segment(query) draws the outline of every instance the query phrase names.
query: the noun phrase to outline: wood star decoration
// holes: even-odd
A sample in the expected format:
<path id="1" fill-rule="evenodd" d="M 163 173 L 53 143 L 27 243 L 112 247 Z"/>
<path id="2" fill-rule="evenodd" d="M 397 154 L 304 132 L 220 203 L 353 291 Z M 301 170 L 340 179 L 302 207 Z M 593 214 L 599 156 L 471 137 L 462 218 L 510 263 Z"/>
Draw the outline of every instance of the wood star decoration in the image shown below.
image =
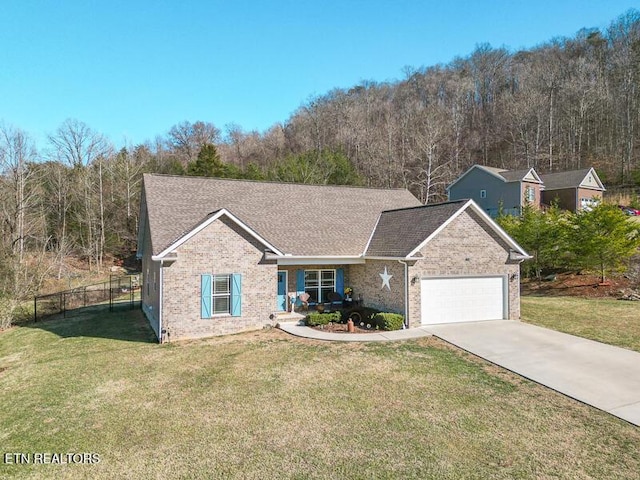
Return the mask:
<path id="1" fill-rule="evenodd" d="M 394 276 L 389 274 L 388 273 L 386 265 L 384 268 L 384 272 L 379 274 L 382 280 L 382 284 L 381 289 L 384 289 L 385 285 L 390 291 L 390 279 Z"/>

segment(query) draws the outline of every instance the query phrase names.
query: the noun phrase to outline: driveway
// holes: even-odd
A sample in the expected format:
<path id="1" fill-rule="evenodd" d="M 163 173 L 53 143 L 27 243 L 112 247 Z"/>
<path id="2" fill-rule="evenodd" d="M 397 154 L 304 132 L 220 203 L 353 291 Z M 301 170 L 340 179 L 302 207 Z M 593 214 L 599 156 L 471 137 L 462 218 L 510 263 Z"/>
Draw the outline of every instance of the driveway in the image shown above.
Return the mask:
<path id="1" fill-rule="evenodd" d="M 469 352 L 561 393 L 614 415 L 640 427 L 640 353 L 512 320 L 491 321 L 435 325 L 426 328 L 436 336 Z"/>

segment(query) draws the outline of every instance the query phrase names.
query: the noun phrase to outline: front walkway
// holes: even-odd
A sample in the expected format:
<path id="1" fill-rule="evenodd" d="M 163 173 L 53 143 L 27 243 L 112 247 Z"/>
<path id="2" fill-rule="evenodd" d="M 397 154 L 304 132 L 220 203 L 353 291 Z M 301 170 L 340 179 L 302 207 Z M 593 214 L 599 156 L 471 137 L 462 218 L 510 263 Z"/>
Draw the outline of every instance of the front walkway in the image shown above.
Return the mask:
<path id="1" fill-rule="evenodd" d="M 398 340 L 413 339 L 427 336 L 431 336 L 431 333 L 423 327 L 401 330 L 391 331 L 378 331 L 374 333 L 337 333 L 325 332 L 308 327 L 300 325 L 296 322 L 280 322 L 279 328 L 288 333 L 296 336 L 318 340 L 340 341 L 347 342 L 362 342 L 391 341 Z"/>
<path id="2" fill-rule="evenodd" d="M 640 427 L 640 353 L 513 320 L 490 321 L 435 325 L 429 326 L 429 331 L 438 337 L 473 354 L 568 396 L 625 420 Z"/>

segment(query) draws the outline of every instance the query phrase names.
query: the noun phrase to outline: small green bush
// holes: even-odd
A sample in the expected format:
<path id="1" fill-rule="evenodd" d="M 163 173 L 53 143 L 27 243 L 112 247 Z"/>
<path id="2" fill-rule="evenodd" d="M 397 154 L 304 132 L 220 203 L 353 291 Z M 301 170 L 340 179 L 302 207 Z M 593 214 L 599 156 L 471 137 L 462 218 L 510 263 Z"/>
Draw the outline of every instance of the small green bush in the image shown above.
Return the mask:
<path id="1" fill-rule="evenodd" d="M 340 322 L 341 318 L 340 312 L 320 313 L 315 312 L 307 315 L 305 319 L 305 324 L 308 326 L 314 326 L 325 325 L 331 322 Z"/>
<path id="2" fill-rule="evenodd" d="M 383 330 L 399 330 L 403 328 L 404 321 L 404 317 L 402 315 L 394 313 L 377 313 L 373 318 L 373 320 L 378 327 Z"/>

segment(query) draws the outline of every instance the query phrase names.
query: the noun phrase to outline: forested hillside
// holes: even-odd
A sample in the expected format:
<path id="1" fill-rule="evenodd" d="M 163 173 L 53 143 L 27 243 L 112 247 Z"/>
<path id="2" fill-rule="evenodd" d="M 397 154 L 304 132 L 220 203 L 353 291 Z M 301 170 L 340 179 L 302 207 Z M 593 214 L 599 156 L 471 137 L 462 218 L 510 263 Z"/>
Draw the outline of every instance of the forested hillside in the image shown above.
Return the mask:
<path id="1" fill-rule="evenodd" d="M 604 30 L 584 29 L 571 38 L 554 39 L 531 50 L 515 51 L 480 44 L 472 53 L 443 65 L 406 69 L 401 80 L 383 83 L 369 82 L 334 90 L 306 101 L 284 124 L 274 124 L 267 132 L 247 132 L 237 125 L 217 126 L 204 121 L 178 123 L 152 141 L 117 150 L 104 136 L 79 120 L 67 120 L 40 146 L 7 117 L 0 126 L 0 317 L 9 318 L 17 303 L 40 290 L 44 277 L 66 277 L 69 258 L 81 258 L 89 269 L 104 269 L 105 257 L 129 255 L 135 247 L 141 174 L 147 172 L 186 174 L 313 183 L 344 183 L 386 187 L 407 187 L 425 203 L 445 199 L 445 186 L 475 162 L 512 169 L 534 166 L 541 173 L 594 165 L 606 184 L 640 185 L 640 12 L 631 9 Z"/>

